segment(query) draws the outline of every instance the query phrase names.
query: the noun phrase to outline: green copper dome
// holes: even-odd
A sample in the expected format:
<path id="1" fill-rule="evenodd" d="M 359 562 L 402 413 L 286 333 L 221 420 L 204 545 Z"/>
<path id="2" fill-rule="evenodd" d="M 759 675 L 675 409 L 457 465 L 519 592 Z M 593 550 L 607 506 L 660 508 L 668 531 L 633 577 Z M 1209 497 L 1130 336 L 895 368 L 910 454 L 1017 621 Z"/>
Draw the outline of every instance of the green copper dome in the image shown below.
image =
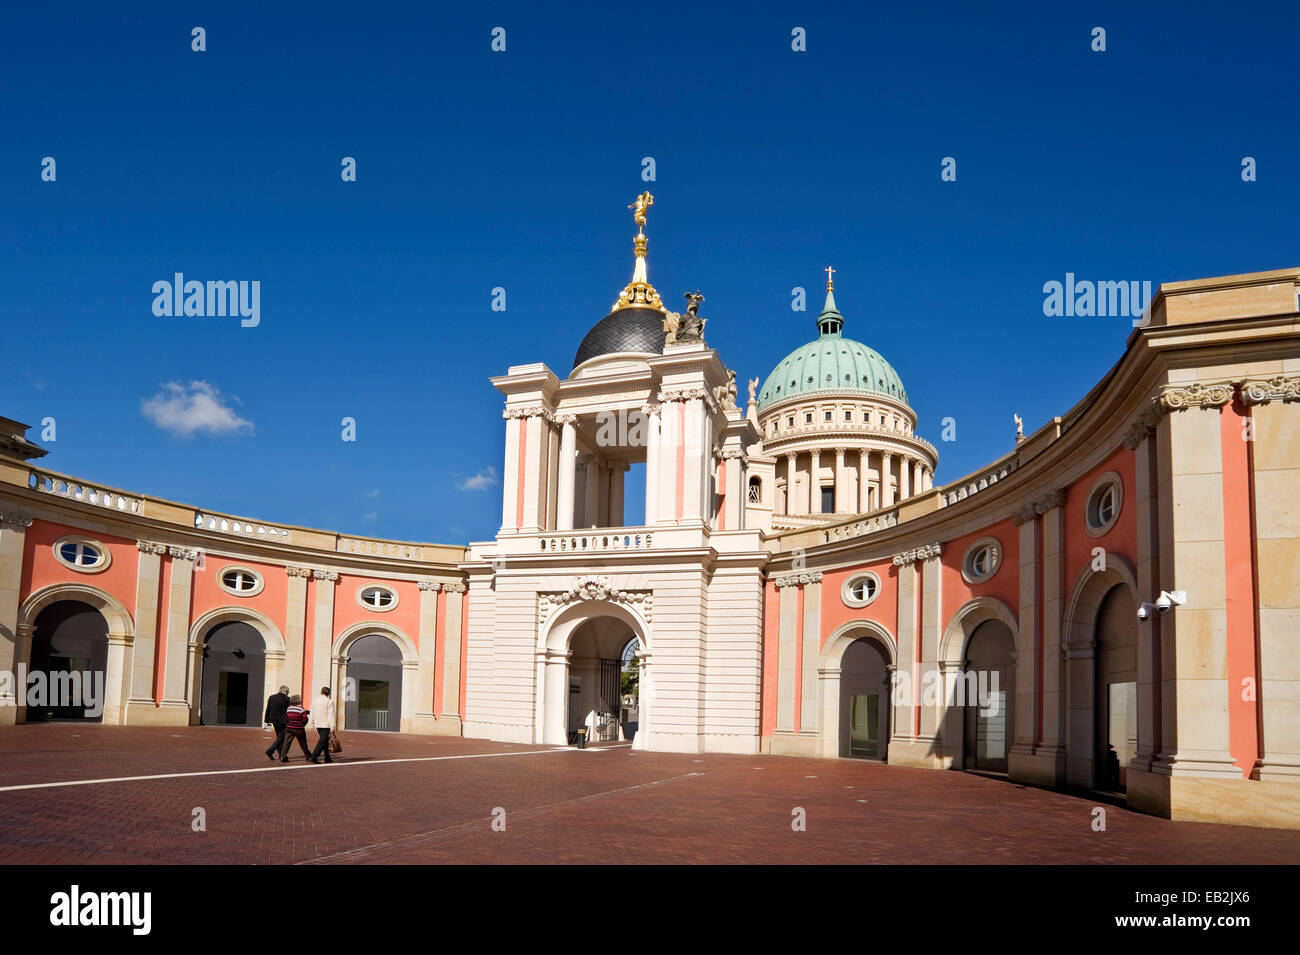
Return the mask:
<path id="1" fill-rule="evenodd" d="M 757 409 L 760 413 L 768 407 L 792 398 L 832 392 L 872 393 L 885 396 L 907 405 L 906 391 L 896 371 L 879 353 L 864 344 L 841 336 L 843 318 L 837 310 L 832 290 L 828 290 L 825 306 L 818 319 L 819 337 L 792 352 L 781 361 L 763 384 L 758 394 Z"/>

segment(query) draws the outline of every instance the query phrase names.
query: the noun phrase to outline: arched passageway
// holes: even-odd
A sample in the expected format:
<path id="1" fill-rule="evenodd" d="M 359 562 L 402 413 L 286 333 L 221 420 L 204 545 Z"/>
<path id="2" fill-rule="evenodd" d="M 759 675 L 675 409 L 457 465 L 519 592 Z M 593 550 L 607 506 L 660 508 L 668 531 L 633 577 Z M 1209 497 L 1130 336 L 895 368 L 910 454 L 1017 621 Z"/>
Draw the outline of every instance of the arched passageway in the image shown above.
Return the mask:
<path id="1" fill-rule="evenodd" d="M 26 721 L 31 722 L 62 720 L 103 721 L 109 648 L 108 637 L 108 622 L 96 608 L 76 600 L 59 600 L 42 609 L 36 617 L 31 643 L 28 686 L 20 689 L 26 691 Z"/>
<path id="2" fill-rule="evenodd" d="M 260 726 L 263 721 L 265 699 L 266 647 L 262 635 L 248 623 L 239 620 L 216 624 L 203 640 L 200 706 L 200 722 L 204 725 L 229 725 Z"/>

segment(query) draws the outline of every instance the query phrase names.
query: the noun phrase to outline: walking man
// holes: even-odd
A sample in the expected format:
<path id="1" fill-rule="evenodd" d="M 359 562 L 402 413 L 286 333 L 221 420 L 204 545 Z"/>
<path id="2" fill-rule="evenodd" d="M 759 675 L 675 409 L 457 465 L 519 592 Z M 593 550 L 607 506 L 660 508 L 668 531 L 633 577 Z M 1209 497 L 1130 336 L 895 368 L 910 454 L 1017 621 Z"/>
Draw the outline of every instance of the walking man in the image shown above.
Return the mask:
<path id="1" fill-rule="evenodd" d="M 276 754 L 283 748 L 287 718 L 287 709 L 290 704 L 289 691 L 289 686 L 281 686 L 278 693 L 271 695 L 268 699 L 264 718 L 264 722 L 271 725 L 276 733 L 275 742 L 265 752 L 266 756 L 274 762 Z"/>
<path id="2" fill-rule="evenodd" d="M 312 763 L 318 762 L 322 754 L 326 763 L 332 763 L 329 743 L 331 732 L 334 728 L 335 722 L 335 704 L 331 697 L 331 689 L 326 686 L 321 688 L 320 695 L 313 704 L 312 717 L 318 733 L 318 741 L 310 757 Z"/>
<path id="3" fill-rule="evenodd" d="M 311 760 L 311 755 L 308 749 L 305 732 L 310 712 L 301 706 L 302 696 L 294 694 L 290 699 L 290 703 L 286 712 L 287 716 L 286 733 L 281 754 L 281 762 L 289 762 L 288 753 L 294 740 L 298 742 L 305 756 Z"/>

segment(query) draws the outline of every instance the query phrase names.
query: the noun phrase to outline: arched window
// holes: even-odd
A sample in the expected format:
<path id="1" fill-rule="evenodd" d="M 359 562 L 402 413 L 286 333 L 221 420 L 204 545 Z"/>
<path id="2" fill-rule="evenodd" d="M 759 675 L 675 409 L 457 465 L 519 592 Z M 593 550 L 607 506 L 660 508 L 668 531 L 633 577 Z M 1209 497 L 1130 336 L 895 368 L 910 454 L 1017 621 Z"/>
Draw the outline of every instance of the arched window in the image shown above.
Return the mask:
<path id="1" fill-rule="evenodd" d="M 762 483 L 760 478 L 754 476 L 749 479 L 748 494 L 748 502 L 752 504 L 757 504 L 761 503 L 761 489 Z"/>

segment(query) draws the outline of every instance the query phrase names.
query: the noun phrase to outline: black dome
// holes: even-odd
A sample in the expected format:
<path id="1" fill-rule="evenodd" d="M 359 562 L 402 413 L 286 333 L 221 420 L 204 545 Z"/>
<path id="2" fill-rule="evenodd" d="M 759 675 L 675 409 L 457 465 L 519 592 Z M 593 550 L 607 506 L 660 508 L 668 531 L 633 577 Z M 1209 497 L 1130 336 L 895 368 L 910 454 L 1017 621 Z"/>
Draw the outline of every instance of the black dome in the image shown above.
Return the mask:
<path id="1" fill-rule="evenodd" d="M 619 353 L 662 354 L 665 338 L 663 327 L 664 314 L 657 310 L 646 307 L 629 307 L 616 310 L 601 320 L 587 333 L 579 347 L 574 360 L 575 368 L 590 359 L 601 355 Z"/>

